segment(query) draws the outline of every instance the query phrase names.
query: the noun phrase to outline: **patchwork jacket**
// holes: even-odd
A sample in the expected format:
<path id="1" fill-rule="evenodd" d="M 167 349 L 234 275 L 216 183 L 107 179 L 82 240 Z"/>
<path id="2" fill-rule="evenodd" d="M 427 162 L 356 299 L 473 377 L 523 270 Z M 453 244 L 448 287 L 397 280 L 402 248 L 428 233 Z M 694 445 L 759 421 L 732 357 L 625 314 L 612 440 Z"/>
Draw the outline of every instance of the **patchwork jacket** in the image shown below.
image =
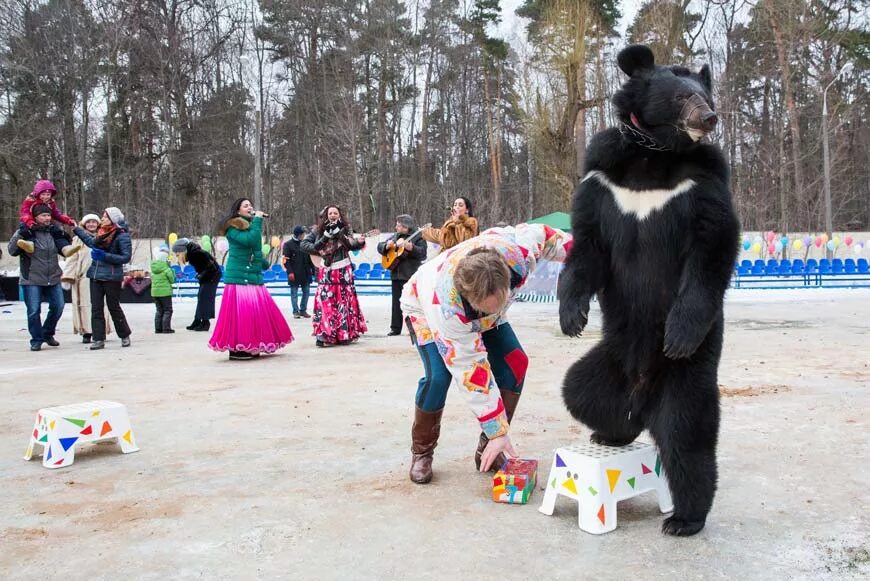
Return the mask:
<path id="1" fill-rule="evenodd" d="M 535 269 L 539 260 L 563 262 L 572 243 L 570 235 L 542 224 L 520 224 L 515 227 L 493 228 L 442 253 L 422 266 L 405 284 L 401 300 L 401 306 L 414 331 L 418 346 L 434 342 L 457 388 L 477 418 L 483 431 L 490 439 L 507 434 L 508 425 L 503 403 L 490 366 L 481 334 L 507 322 L 506 313 L 517 293 Z M 511 289 L 509 299 L 501 312 L 480 317 L 463 300 L 454 284 L 454 274 L 459 261 L 472 250 L 480 247 L 494 248 L 503 256 L 511 270 Z"/>

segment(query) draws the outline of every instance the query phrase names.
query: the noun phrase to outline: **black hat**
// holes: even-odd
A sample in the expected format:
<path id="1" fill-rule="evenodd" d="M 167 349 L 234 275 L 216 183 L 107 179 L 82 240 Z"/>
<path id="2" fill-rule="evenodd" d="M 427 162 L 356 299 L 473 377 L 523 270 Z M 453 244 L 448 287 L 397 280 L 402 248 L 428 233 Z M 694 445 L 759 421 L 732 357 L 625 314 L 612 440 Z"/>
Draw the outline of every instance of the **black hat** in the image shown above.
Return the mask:
<path id="1" fill-rule="evenodd" d="M 293 230 L 293 234 L 294 236 L 298 236 L 304 234 L 305 234 L 306 231 L 304 227 L 300 225 L 296 225 Z"/>
<path id="2" fill-rule="evenodd" d="M 31 208 L 31 213 L 34 218 L 42 214 L 50 214 L 52 213 L 51 209 L 48 205 L 44 204 L 36 204 Z"/>

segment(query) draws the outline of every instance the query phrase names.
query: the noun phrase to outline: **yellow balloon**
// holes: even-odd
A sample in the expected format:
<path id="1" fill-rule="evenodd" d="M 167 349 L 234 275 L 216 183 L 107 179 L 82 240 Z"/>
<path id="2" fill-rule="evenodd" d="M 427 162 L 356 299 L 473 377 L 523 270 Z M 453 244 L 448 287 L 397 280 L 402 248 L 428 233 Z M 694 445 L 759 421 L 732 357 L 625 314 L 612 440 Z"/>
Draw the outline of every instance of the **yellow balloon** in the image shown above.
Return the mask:
<path id="1" fill-rule="evenodd" d="M 168 240 L 170 247 L 176 242 L 178 238 L 177 234 L 173 232 L 169 234 L 168 239 Z"/>
<path id="2" fill-rule="evenodd" d="M 793 248 L 797 251 L 801 250 L 803 247 L 803 241 L 798 239 L 794 241 Z"/>
<path id="3" fill-rule="evenodd" d="M 839 247 L 841 243 L 841 241 L 839 237 L 838 236 L 834 236 L 833 240 L 835 247 Z"/>
<path id="4" fill-rule="evenodd" d="M 271 245 L 273 248 L 277 248 L 280 244 L 280 238 L 277 236 L 273 235 L 271 238 Z"/>
<path id="5" fill-rule="evenodd" d="M 757 242 L 755 242 L 752 246 L 751 248 L 752 252 L 756 253 L 756 254 L 760 252 L 761 250 L 761 244 Z"/>

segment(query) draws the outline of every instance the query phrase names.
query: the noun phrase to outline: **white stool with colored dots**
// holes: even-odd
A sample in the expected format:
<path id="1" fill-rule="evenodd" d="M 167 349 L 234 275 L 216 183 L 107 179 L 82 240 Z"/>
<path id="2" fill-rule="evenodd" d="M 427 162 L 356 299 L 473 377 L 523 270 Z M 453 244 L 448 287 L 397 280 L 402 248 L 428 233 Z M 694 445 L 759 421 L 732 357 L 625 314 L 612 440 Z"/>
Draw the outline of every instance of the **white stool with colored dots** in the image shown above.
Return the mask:
<path id="1" fill-rule="evenodd" d="M 626 446 L 614 447 L 588 443 L 557 448 L 554 454 L 552 466 L 546 482 L 545 494 L 539 512 L 552 516 L 557 496 L 563 495 L 577 501 L 579 505 L 579 528 L 593 534 L 602 534 L 614 530 L 617 525 L 616 502 L 651 491 L 656 491 L 661 512 L 666 513 L 674 510 L 672 500 L 657 448 L 653 445 L 636 441 Z"/>
<path id="2" fill-rule="evenodd" d="M 40 409 L 37 414 L 24 459 L 31 460 L 35 445 L 43 445 L 43 466 L 47 468 L 57 468 L 69 466 L 74 462 L 75 444 L 112 439 L 117 439 L 123 453 L 131 453 L 140 450 L 136 445 L 126 407 L 120 403 L 108 401 L 92 401 L 79 404 Z"/>

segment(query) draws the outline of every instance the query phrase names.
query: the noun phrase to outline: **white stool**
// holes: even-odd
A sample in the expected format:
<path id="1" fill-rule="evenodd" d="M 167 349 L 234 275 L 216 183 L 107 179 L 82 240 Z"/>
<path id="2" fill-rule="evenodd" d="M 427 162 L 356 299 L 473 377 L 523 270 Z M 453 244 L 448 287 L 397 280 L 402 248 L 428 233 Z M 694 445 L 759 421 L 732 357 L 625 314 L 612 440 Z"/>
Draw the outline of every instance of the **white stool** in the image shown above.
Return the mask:
<path id="1" fill-rule="evenodd" d="M 673 506 L 668 485 L 656 446 L 636 441 L 624 447 L 612 447 L 589 443 L 557 448 L 546 484 L 545 495 L 539 512 L 552 516 L 557 496 L 562 495 L 570 497 L 579 503 L 579 528 L 593 534 L 602 534 L 614 530 L 617 525 L 616 502 L 653 490 L 657 492 L 661 513 L 673 511 Z"/>
<path id="2" fill-rule="evenodd" d="M 34 444 L 43 446 L 43 466 L 47 468 L 57 468 L 71 465 L 74 461 L 75 444 L 110 439 L 117 439 L 123 453 L 131 453 L 139 450 L 135 443 L 128 415 L 125 406 L 119 403 L 108 401 L 93 401 L 85 403 L 39 409 L 24 458 L 29 461 L 32 457 Z"/>

